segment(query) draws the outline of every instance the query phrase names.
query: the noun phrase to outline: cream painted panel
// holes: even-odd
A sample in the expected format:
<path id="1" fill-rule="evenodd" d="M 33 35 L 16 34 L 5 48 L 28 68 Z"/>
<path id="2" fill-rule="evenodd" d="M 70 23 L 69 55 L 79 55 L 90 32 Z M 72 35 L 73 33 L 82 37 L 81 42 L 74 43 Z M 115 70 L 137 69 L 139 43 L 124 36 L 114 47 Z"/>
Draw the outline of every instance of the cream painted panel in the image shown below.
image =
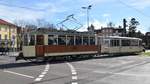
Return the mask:
<path id="1" fill-rule="evenodd" d="M 24 57 L 34 57 L 36 55 L 35 50 L 35 46 L 23 46 L 23 53 Z"/>

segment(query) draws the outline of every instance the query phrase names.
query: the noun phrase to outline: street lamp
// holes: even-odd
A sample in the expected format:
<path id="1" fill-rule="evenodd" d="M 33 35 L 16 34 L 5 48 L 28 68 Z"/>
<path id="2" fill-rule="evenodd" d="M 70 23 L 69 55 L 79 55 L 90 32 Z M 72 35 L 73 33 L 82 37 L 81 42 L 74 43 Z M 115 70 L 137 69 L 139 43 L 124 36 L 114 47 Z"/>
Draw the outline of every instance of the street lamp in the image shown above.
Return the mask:
<path id="1" fill-rule="evenodd" d="M 86 9 L 87 11 L 87 28 L 89 28 L 89 10 L 91 9 L 92 5 L 90 5 L 86 7 L 82 7 L 82 9 Z"/>

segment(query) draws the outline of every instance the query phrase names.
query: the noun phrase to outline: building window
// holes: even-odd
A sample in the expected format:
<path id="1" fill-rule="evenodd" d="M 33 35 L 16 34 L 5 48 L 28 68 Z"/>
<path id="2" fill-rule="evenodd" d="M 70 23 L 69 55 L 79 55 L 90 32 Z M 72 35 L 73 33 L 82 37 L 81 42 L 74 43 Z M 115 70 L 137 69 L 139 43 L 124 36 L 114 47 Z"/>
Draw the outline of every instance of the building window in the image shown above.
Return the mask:
<path id="1" fill-rule="evenodd" d="M 7 40 L 7 35 L 5 35 L 5 40 Z"/>
<path id="2" fill-rule="evenodd" d="M 0 41 L 1 39 L 1 33 L 0 35 Z"/>
<path id="3" fill-rule="evenodd" d="M 5 31 L 7 31 L 7 27 L 5 27 Z"/>

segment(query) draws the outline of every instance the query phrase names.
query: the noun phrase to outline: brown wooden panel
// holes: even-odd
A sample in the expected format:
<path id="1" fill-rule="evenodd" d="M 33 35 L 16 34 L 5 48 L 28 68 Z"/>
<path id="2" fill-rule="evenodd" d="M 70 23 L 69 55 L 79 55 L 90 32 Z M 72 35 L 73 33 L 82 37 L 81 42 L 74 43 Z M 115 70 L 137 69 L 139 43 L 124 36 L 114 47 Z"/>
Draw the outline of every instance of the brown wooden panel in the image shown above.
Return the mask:
<path id="1" fill-rule="evenodd" d="M 42 45 L 36 45 L 35 49 L 36 47 L 36 56 L 44 56 L 44 46 Z"/>
<path id="2" fill-rule="evenodd" d="M 82 45 L 72 46 L 58 45 L 60 46 L 56 45 L 46 45 L 45 47 L 44 45 L 44 49 L 45 51 L 43 52 L 48 53 L 54 53 L 61 52 L 59 53 L 64 52 L 76 52 L 89 51 L 98 51 L 98 47 L 94 45 L 89 45 L 91 46 L 87 45 Z"/>

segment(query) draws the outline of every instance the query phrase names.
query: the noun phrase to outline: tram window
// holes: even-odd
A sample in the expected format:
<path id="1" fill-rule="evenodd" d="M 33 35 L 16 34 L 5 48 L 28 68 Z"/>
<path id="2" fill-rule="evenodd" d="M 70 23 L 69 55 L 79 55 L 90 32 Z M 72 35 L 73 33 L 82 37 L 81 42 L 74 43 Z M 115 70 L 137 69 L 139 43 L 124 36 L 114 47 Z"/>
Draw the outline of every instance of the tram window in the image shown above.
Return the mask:
<path id="1" fill-rule="evenodd" d="M 130 40 L 121 40 L 122 46 L 130 46 Z"/>
<path id="2" fill-rule="evenodd" d="M 82 40 L 81 36 L 77 36 L 76 39 L 76 45 L 81 45 L 82 44 Z"/>
<path id="3" fill-rule="evenodd" d="M 130 43 L 131 41 L 130 45 L 133 46 L 138 46 L 138 40 L 131 40 Z"/>
<path id="4" fill-rule="evenodd" d="M 88 45 L 89 44 L 89 40 L 88 37 L 83 37 L 83 45 Z"/>
<path id="5" fill-rule="evenodd" d="M 102 41 L 104 41 L 103 44 L 105 45 L 109 45 L 109 40 L 105 39 Z"/>
<path id="6" fill-rule="evenodd" d="M 24 35 L 24 42 L 23 40 L 24 44 L 23 42 L 24 46 L 28 46 L 28 35 Z"/>
<path id="7" fill-rule="evenodd" d="M 119 40 L 111 40 L 110 43 L 111 46 L 119 46 Z"/>
<path id="8" fill-rule="evenodd" d="M 35 37 L 36 36 L 32 35 L 30 37 L 29 45 L 35 45 Z"/>
<path id="9" fill-rule="evenodd" d="M 90 37 L 90 45 L 95 45 L 95 38 L 94 37 Z"/>
<path id="10" fill-rule="evenodd" d="M 139 46 L 142 46 L 142 42 L 143 41 L 139 40 Z"/>
<path id="11" fill-rule="evenodd" d="M 74 37 L 72 36 L 67 36 L 67 40 L 66 41 L 67 45 L 74 45 Z"/>
<path id="12" fill-rule="evenodd" d="M 37 37 L 36 41 L 37 45 L 44 45 L 44 36 L 42 35 L 37 35 Z"/>
<path id="13" fill-rule="evenodd" d="M 57 37 L 56 37 L 53 35 L 48 35 L 48 45 L 57 45 Z"/>
<path id="14" fill-rule="evenodd" d="M 58 36 L 58 45 L 66 45 L 66 37 L 64 36 Z"/>

